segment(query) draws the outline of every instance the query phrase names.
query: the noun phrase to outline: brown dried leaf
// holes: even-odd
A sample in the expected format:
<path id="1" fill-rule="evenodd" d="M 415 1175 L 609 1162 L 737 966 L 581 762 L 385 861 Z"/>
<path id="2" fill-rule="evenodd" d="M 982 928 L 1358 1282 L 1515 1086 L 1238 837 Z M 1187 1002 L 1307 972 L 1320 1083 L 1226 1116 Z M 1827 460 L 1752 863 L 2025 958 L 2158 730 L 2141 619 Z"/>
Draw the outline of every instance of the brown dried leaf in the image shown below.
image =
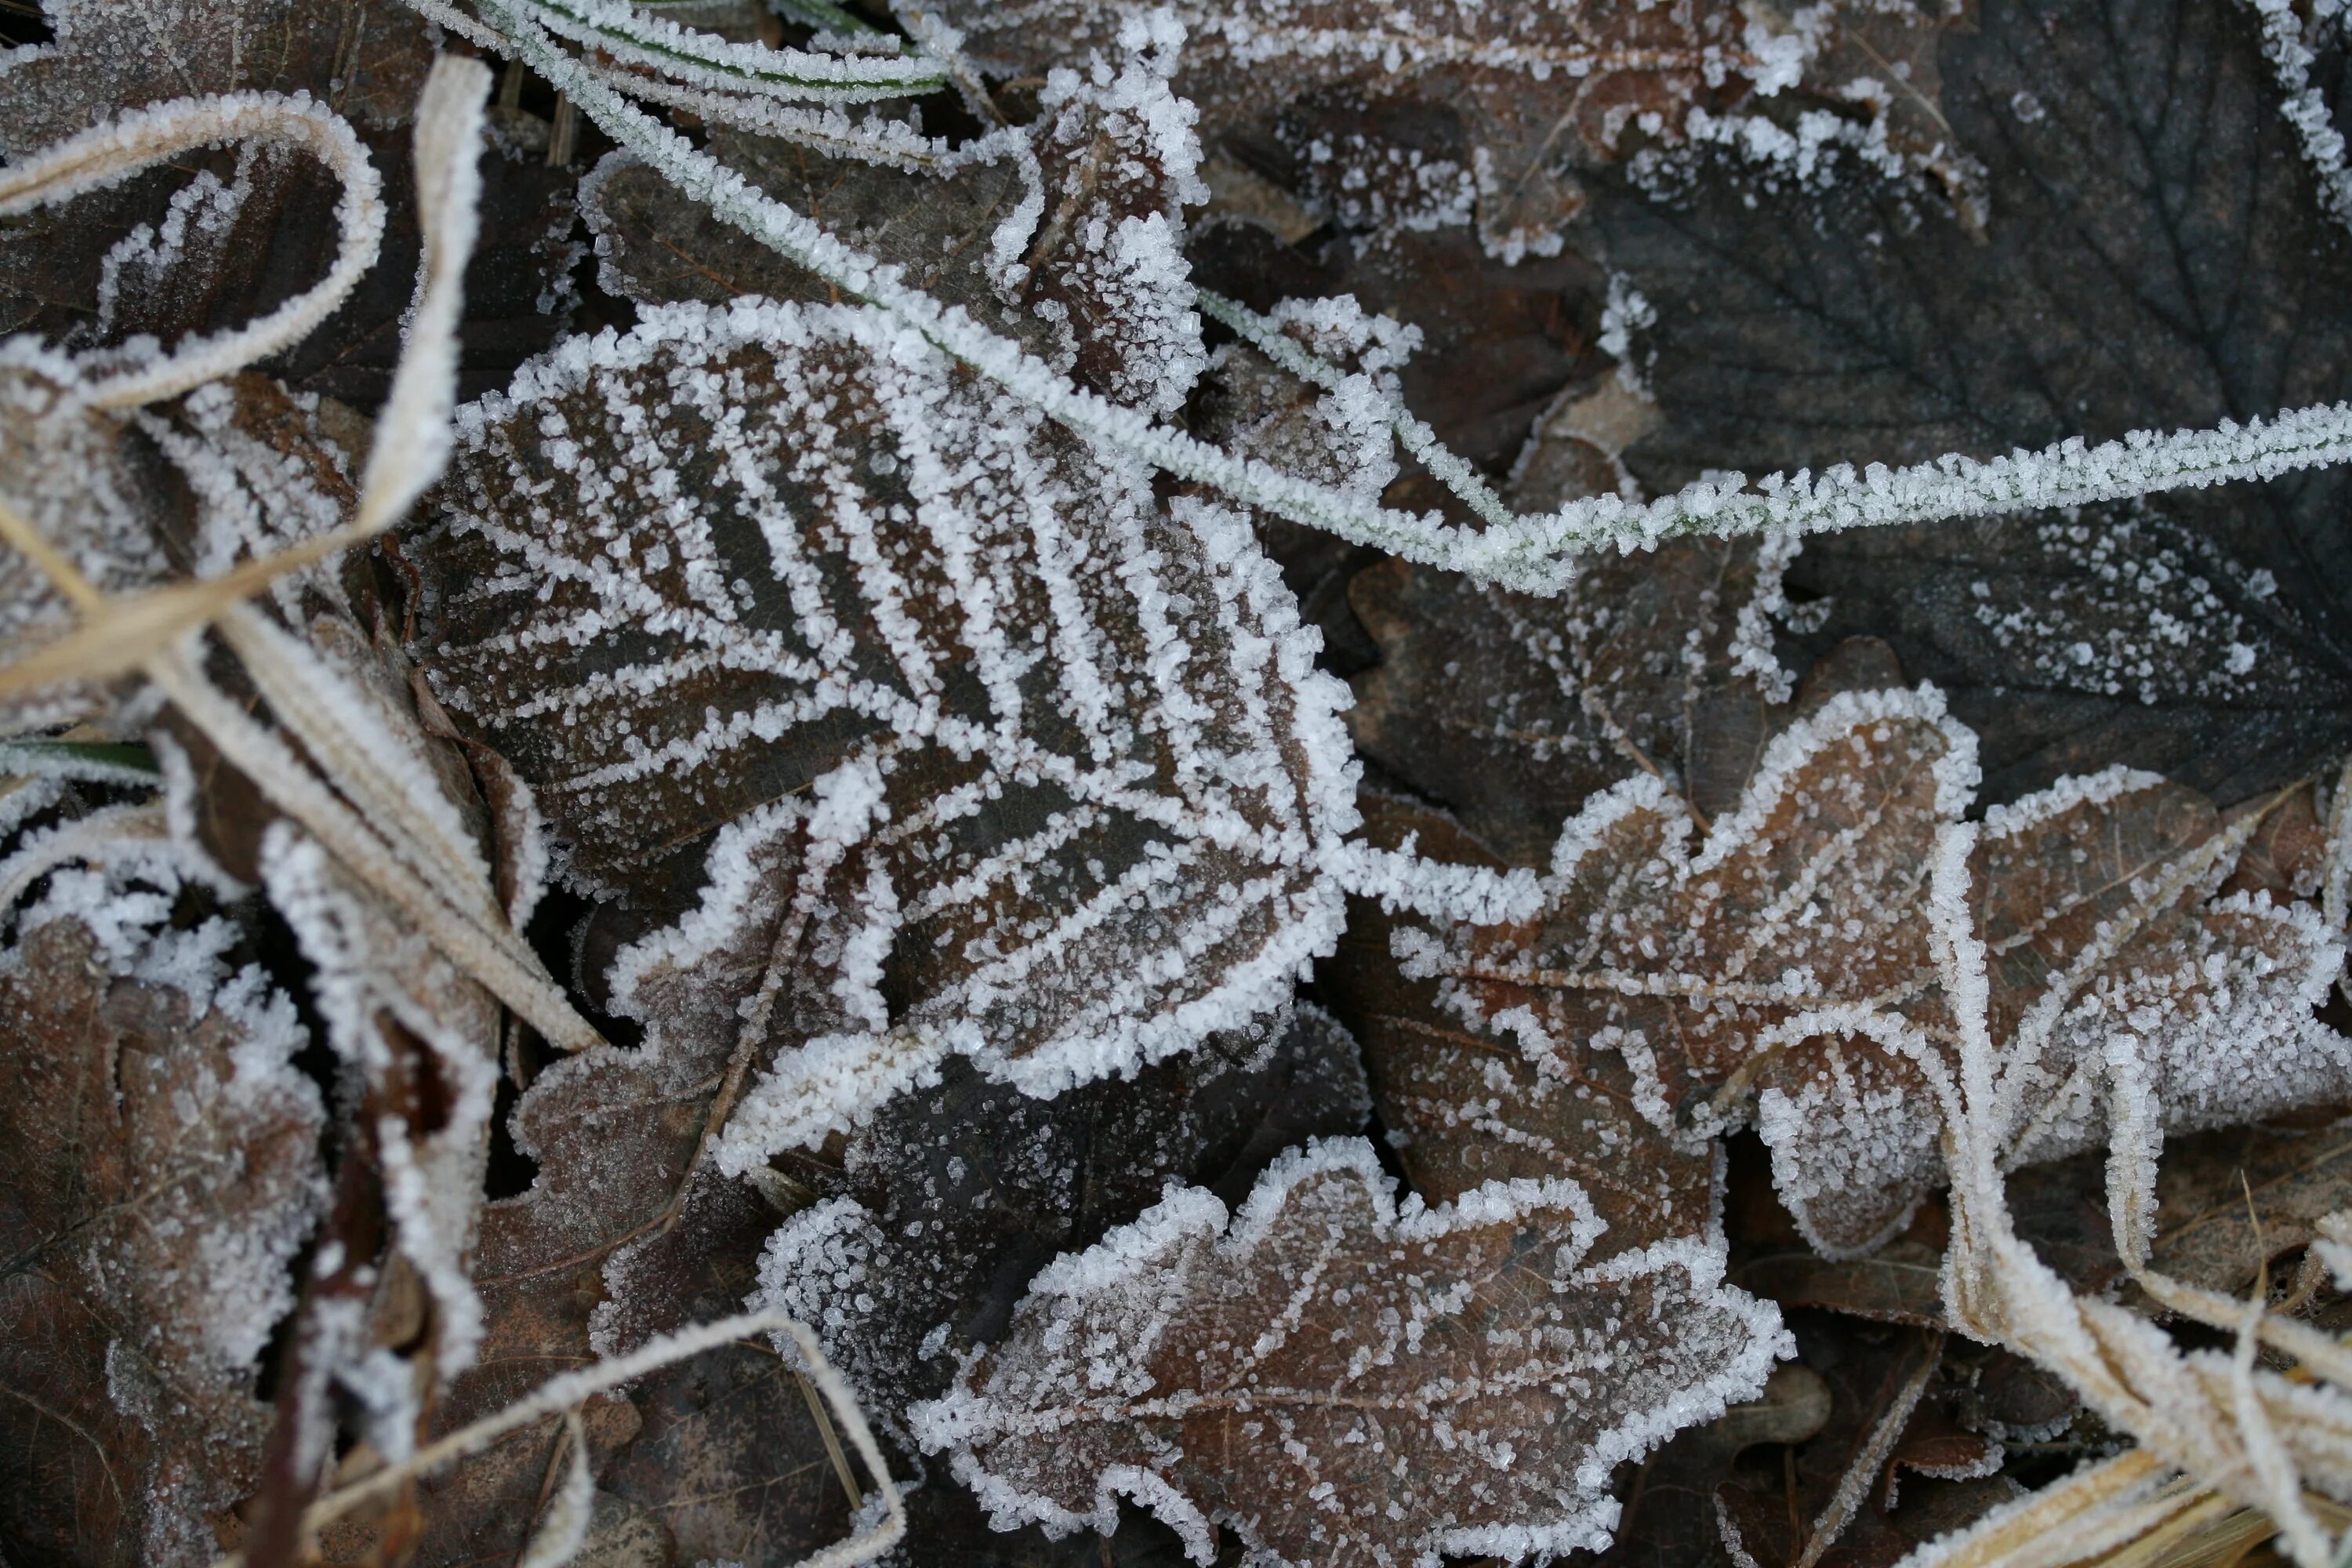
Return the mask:
<path id="1" fill-rule="evenodd" d="M 1411 974 L 1441 981 L 1440 999 L 1474 1030 L 1562 1075 L 1596 1054 L 1619 1055 L 1634 1075 L 1633 1104 L 1661 1134 L 1729 1124 L 1751 1090 L 1779 1190 L 1811 1242 L 1833 1256 L 1865 1250 L 1894 1234 L 1939 1173 L 1940 1113 L 1910 1052 L 1938 1051 L 1949 1028 L 1918 910 L 1940 826 L 1964 811 L 1974 777 L 1973 739 L 1927 691 L 1841 694 L 1776 738 L 1737 812 L 1719 817 L 1696 847 L 1689 810 L 1646 776 L 1610 789 L 1567 826 L 1537 921 L 1435 937 L 1409 925 L 1393 941 Z M 2232 848 L 2200 796 L 2116 771 L 1991 813 L 1974 864 L 1977 923 L 1988 945 L 1997 1039 L 2034 1006 L 2058 1017 L 2052 1050 L 2011 1089 L 2032 1108 L 2010 1154 L 2019 1163 L 2066 1155 L 2104 1139 L 2111 1039 L 2126 1029 L 2162 1121 L 2179 1130 L 2244 1120 L 2342 1095 L 2352 1071 L 2352 1047 L 2312 1016 L 2334 973 L 2336 944 L 2308 914 L 2242 896 L 2209 902 Z"/>
<path id="2" fill-rule="evenodd" d="M 851 1138 L 841 1173 L 814 1180 L 825 1200 L 793 1218 L 770 1239 L 761 1268 L 763 1300 L 816 1327 L 828 1352 L 879 1418 L 893 1422 L 910 1404 L 945 1392 L 959 1357 L 1000 1337 L 1031 1277 L 1057 1254 L 1080 1250 L 1145 1212 L 1171 1181 L 1212 1188 L 1236 1203 L 1280 1152 L 1310 1138 L 1360 1132 L 1371 1110 L 1354 1039 L 1326 1014 L 1304 1005 L 1276 1041 L 1226 1036 L 1133 1077 L 1080 1087 L 1044 1102 L 957 1067 L 941 1088 L 900 1098 Z"/>
<path id="3" fill-rule="evenodd" d="M 1871 1320 L 1923 1328 L 1945 1327 L 1940 1281 L 1942 1252 L 1923 1243 L 1900 1238 L 1861 1258 L 1828 1259 L 1809 1249 L 1775 1252 L 1744 1261 L 1733 1269 L 1733 1279 L 1742 1287 L 1785 1308 L 1818 1308 Z"/>
<path id="4" fill-rule="evenodd" d="M 109 113 L 178 98 L 238 90 L 310 91 L 338 111 L 373 129 L 391 129 L 406 121 L 432 61 L 428 25 L 412 11 L 352 0 L 234 0 L 234 5 L 140 4 L 133 0 L 49 0 L 41 13 L 54 32 L 54 41 L 0 54 L 0 147 L 12 160 L 73 133 Z"/>
<path id="5" fill-rule="evenodd" d="M 0 962 L 0 1546 L 12 1561 L 201 1566 L 217 1552 L 211 1517 L 245 1499 L 257 1481 L 268 1413 L 254 1397 L 259 1358 L 277 1322 L 293 1304 L 291 1261 L 320 1215 L 325 1194 L 318 1147 L 325 1118 L 317 1089 L 289 1064 L 305 1041 L 292 1007 L 252 968 L 232 970 L 226 954 L 236 934 L 217 917 L 187 931 L 166 925 L 169 894 L 127 892 L 89 873 L 62 874 Z"/>
<path id="6" fill-rule="evenodd" d="M 1034 1519 L 1055 1532 L 1111 1523 L 1119 1493 L 1146 1503 L 1206 1558 L 1213 1523 L 1228 1526 L 1266 1561 L 1340 1568 L 1448 1552 L 1524 1553 L 1602 1545 L 1618 1510 L 1605 1485 L 1613 1465 L 1759 1388 L 1782 1341 L 1770 1309 L 1721 1285 L 1719 1251 L 1670 1244 L 1591 1262 L 1602 1225 L 1570 1183 L 1491 1184 L 1443 1209 L 1396 1208 L 1369 1144 L 1348 1140 L 1315 1143 L 1270 1170 L 1228 1227 L 1225 1206 L 1200 1189 L 1175 1191 L 1141 1221 L 1040 1275 L 1005 1343 L 968 1368 L 956 1389 L 910 1418 L 926 1448 L 952 1450 L 955 1468 L 1004 1525 Z"/>
<path id="7" fill-rule="evenodd" d="M 1415 1191 L 1432 1202 L 1449 1202 L 1489 1181 L 1565 1177 L 1576 1181 L 1609 1227 L 1601 1244 L 1608 1250 L 1715 1233 L 1716 1156 L 1706 1142 L 1660 1127 L 1641 1112 L 1636 1078 L 1620 1055 L 1598 1050 L 1536 1061 L 1511 1043 L 1470 1026 L 1441 1002 L 1435 979 L 1407 975 L 1391 954 L 1401 922 L 1367 900 L 1354 900 L 1339 952 L 1318 971 L 1326 991 L 1362 1042 L 1380 1115 Z M 1387 848 L 1412 841 L 1423 855 L 1458 864 L 1497 864 L 1492 853 L 1445 817 L 1392 796 L 1368 793 L 1362 802 L 1368 837 Z"/>
<path id="8" fill-rule="evenodd" d="M 1790 689 L 1772 652 L 1771 631 L 1786 549 L 1691 540 L 1592 563 L 1565 596 L 1538 599 L 1395 561 L 1360 573 L 1349 587 L 1351 607 L 1381 648 L 1381 663 L 1356 678 L 1351 725 L 1360 749 L 1399 777 L 1461 813 L 1465 825 L 1522 863 L 1540 863 L 1557 836 L 1554 828 L 1604 786 L 1642 772 L 1688 794 L 1705 822 L 1735 804 L 1784 712 Z"/>
<path id="9" fill-rule="evenodd" d="M 1397 231 L 1475 221 L 1487 253 L 1508 259 L 1559 253 L 1561 228 L 1586 202 L 1576 171 L 1611 163 L 1640 145 L 1679 142 L 1691 110 L 1738 108 L 1759 84 L 1777 91 L 1809 72 L 1808 47 L 1752 10 L 1700 0 L 1410 6 L 1360 0 L 1280 0 L 1237 9 L 1196 3 L 1177 8 L 1190 36 L 1177 89 L 1200 108 L 1203 137 L 1213 142 L 1251 131 L 1272 143 L 1263 160 L 1299 194 L 1347 226 Z M 982 5 L 958 0 L 940 8 L 983 66 L 1003 75 L 1031 78 L 1107 49 L 1148 10 L 1132 0 L 1025 0 Z M 1906 11 L 1877 37 L 1882 45 L 1927 21 Z"/>

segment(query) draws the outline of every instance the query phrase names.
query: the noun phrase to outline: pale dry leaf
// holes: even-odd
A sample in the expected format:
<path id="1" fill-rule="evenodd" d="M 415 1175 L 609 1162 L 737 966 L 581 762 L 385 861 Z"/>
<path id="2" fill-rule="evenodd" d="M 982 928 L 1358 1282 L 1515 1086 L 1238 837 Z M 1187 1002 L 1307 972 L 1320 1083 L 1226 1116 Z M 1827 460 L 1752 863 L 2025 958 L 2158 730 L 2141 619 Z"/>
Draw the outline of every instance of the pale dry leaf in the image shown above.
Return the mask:
<path id="1" fill-rule="evenodd" d="M 1571 1182 L 1491 1184 L 1436 1210 L 1396 1202 L 1368 1143 L 1346 1139 L 1312 1143 L 1271 1169 L 1235 1215 L 1202 1190 L 1178 1190 L 1143 1219 L 1039 1276 L 1004 1344 L 972 1364 L 949 1396 L 917 1409 L 912 1424 L 926 1447 L 951 1452 L 956 1470 L 1003 1523 L 1035 1519 L 1055 1531 L 1112 1522 L 1118 1495 L 1134 1497 L 1181 1531 L 1197 1562 L 1210 1561 L 1213 1524 L 1231 1527 L 1265 1562 L 1327 1565 L 1436 1562 L 1446 1552 L 1517 1557 L 1604 1545 L 1618 1510 L 1606 1484 L 1616 1463 L 1759 1391 L 1784 1342 L 1772 1309 L 1721 1284 L 1721 1254 L 1696 1244 L 1658 1246 L 1590 1261 L 1605 1227 Z"/>

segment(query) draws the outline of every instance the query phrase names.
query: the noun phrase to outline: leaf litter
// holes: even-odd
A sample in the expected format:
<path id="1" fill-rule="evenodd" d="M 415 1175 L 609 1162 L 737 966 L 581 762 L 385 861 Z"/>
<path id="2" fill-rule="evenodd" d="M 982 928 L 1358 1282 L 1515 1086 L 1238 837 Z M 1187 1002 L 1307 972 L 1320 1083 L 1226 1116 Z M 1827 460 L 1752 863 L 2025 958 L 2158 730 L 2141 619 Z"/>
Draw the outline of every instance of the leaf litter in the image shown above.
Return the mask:
<path id="1" fill-rule="evenodd" d="M 299 1563 L 1412 1562 L 1587 1552 L 1648 1563 L 2067 1562 L 2255 1543 L 2318 1568 L 2352 1497 L 2341 1470 L 2343 923 L 2352 856 L 2335 745 L 2328 469 L 2345 448 L 2322 305 L 2342 214 L 2335 22 L 2286 10 L 1987 4 L 1971 16 L 1650 6 L 1063 5 L 849 11 L 240 0 L 225 17 L 61 0 L 0 61 L 6 343 L 3 984 L 18 993 L 4 1417 L 13 1458 L 0 1551 L 38 1561 Z"/>

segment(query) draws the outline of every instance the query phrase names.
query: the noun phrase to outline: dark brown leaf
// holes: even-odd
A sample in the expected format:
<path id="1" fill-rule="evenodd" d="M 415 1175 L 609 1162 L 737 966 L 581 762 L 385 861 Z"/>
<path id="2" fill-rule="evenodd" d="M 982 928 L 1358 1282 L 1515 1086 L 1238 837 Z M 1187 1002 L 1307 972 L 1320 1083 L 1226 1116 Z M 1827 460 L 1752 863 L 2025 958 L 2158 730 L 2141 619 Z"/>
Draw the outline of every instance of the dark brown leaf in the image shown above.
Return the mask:
<path id="1" fill-rule="evenodd" d="M 1933 67 L 1956 146 L 1985 167 L 1989 206 L 1980 229 L 1929 195 L 1832 157 L 1826 190 L 1748 191 L 1725 168 L 1699 169 L 1669 202 L 1625 188 L 1598 204 L 1607 254 L 1656 311 L 1642 348 L 1667 423 L 1632 455 L 1646 481 L 1672 487 L 1709 468 L 1765 471 L 2036 447 L 2064 437 L 2201 426 L 2344 395 L 2352 247 L 2325 211 L 2272 84 L 2252 15 L 2168 0 L 1985 0 L 1977 30 L 1944 34 Z M 2326 475 L 2137 508 L 1816 538 L 1790 579 L 1833 600 L 1822 637 L 1881 634 L 1987 738 L 1988 795 L 1995 801 L 2118 761 L 2156 769 L 2228 803 L 2294 780 L 2342 742 L 2352 704 L 2342 477 Z M 2317 76 L 2334 114 L 2346 81 L 2333 53 Z"/>

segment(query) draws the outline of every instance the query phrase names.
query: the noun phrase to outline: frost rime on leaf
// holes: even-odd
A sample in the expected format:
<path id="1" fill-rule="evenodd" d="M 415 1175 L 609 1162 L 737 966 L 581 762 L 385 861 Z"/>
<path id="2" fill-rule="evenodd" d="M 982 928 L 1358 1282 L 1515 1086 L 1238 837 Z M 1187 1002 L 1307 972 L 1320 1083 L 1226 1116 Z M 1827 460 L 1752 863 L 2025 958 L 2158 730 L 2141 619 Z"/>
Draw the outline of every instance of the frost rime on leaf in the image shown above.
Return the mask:
<path id="1" fill-rule="evenodd" d="M 1169 90 L 1176 42 L 1163 28 L 1138 22 L 1045 81 L 1033 125 L 1002 129 L 955 149 L 918 136 L 899 122 L 828 117 L 794 140 L 715 127 L 711 151 L 762 190 L 806 214 L 941 302 L 959 306 L 1086 388 L 1162 417 L 1180 408 L 1203 361 L 1183 244 L 1183 205 L 1203 201 L 1191 107 Z M 821 303 L 839 299 L 838 289 L 724 223 L 644 163 L 616 152 L 587 181 L 583 196 L 608 289 L 645 303 L 692 300 L 721 305 L 741 293 Z"/>
<path id="2" fill-rule="evenodd" d="M 0 472 L 6 479 L 8 503 L 61 548 L 91 582 L 111 594 L 155 586 L 170 574 L 160 543 L 169 511 L 158 496 L 166 470 L 149 447 L 126 437 L 122 415 L 89 407 L 81 370 L 68 357 L 26 337 L 0 342 Z M 64 599 L 28 557 L 11 548 L 0 551 L 0 658 L 10 663 L 69 631 L 75 621 Z M 0 701 L 0 731 L 12 734 L 92 716 L 102 708 L 103 697 L 85 683 Z"/>
<path id="3" fill-rule="evenodd" d="M 1599 789 L 1641 771 L 1664 775 L 1709 817 L 1737 804 L 1771 730 L 1786 719 L 1789 684 L 1771 654 L 1770 614 L 1783 607 L 1780 582 L 1789 548 L 1705 540 L 1671 542 L 1652 552 L 1591 560 L 1563 595 L 1544 599 L 1391 561 L 1375 565 L 1349 583 L 1349 602 L 1381 649 L 1381 664 L 1359 677 L 1350 725 L 1365 754 L 1459 812 L 1465 825 L 1516 858 L 1539 862 L 1550 847 L 1550 824 L 1560 820 Z"/>
<path id="4" fill-rule="evenodd" d="M 1318 971 L 1328 993 L 1361 1039 L 1381 1117 L 1415 1191 L 1433 1202 L 1448 1202 L 1488 1182 L 1562 1178 L 1577 1182 L 1609 1227 L 1601 1245 L 1605 1252 L 1690 1237 L 1721 1247 L 1716 1155 L 1706 1140 L 1675 1128 L 1655 1092 L 1654 1060 L 1642 1043 L 1603 1034 L 1575 1053 L 1522 1049 L 1533 1019 L 1517 1017 L 1486 1028 L 1465 1023 L 1445 1002 L 1435 977 L 1405 973 L 1391 951 L 1404 918 L 1359 900 L 1337 955 Z M 1446 817 L 1393 796 L 1366 794 L 1367 837 L 1387 847 L 1410 838 L 1420 854 L 1456 864 L 1496 863 L 1490 850 Z M 1638 1077 L 1635 1060 L 1653 1070 L 1649 1081 Z"/>
<path id="5" fill-rule="evenodd" d="M 1411 1199 L 1399 1208 L 1368 1143 L 1346 1140 L 1313 1143 L 1270 1170 L 1236 1215 L 1200 1189 L 1177 1191 L 1140 1221 L 1039 1275 L 1004 1343 L 969 1368 L 956 1391 L 917 1410 L 913 1426 L 927 1449 L 945 1449 L 1002 1526 L 1035 1520 L 1053 1531 L 1111 1527 L 1119 1494 L 1139 1500 L 1181 1531 L 1195 1562 L 1213 1557 L 1211 1523 L 1227 1524 L 1267 1562 L 1329 1568 L 1409 1563 L 1434 1568 L 1442 1553 L 1519 1557 L 1604 1546 L 1619 1509 L 1606 1488 L 1612 1467 L 1759 1389 L 1783 1341 L 1773 1309 L 1722 1284 L 1719 1255 L 1696 1244 L 1664 1244 L 1590 1263 L 1603 1226 L 1570 1182 L 1484 1185 L 1433 1211 Z"/>
<path id="6" fill-rule="evenodd" d="M 1088 448 L 870 311 L 742 303 L 723 311 L 683 305 L 649 312 L 635 333 L 574 342 L 467 415 L 445 500 L 450 535 L 431 552 L 443 603 L 425 640 L 437 693 L 531 783 L 579 877 L 608 884 L 718 827 L 702 907 L 632 960 L 639 985 L 739 949 L 751 975 L 782 963 L 824 973 L 821 1010 L 797 1018 L 724 987 L 707 994 L 698 1016 L 782 1058 L 738 1114 L 721 1159 L 732 1170 L 842 1123 L 958 1049 L 1035 1093 L 1171 1053 L 1271 1006 L 1338 927 L 1338 897 L 1322 870 L 1351 816 L 1336 689 L 1315 671 L 1290 599 L 1238 517 L 1204 501 L 1158 507 L 1146 471 Z"/>
<path id="7" fill-rule="evenodd" d="M 824 1201 L 794 1215 L 770 1239 L 761 1264 L 761 1301 L 806 1321 L 876 1415 L 891 1421 L 917 1399 L 943 1393 L 958 1357 L 995 1336 L 1019 1287 L 1051 1254 L 1075 1250 L 1147 1209 L 1171 1181 L 1207 1185 L 1237 1198 L 1271 1157 L 1309 1136 L 1359 1132 L 1370 1110 L 1355 1041 L 1328 1015 L 1304 1005 L 1276 1041 L 1225 1036 L 1129 1079 L 1101 1081 L 1041 1102 L 950 1066 L 940 1089 L 901 1097 L 851 1138 L 838 1179 L 820 1184 Z"/>
<path id="8" fill-rule="evenodd" d="M 1617 1052 L 1636 1077 L 1633 1103 L 1661 1133 L 1721 1121 L 1751 1092 L 1779 1189 L 1811 1241 L 1832 1255 L 1865 1249 L 1892 1232 L 1941 1172 L 1938 1115 L 1919 1063 L 1948 1052 L 1953 1018 L 1919 915 L 1937 835 L 1969 804 L 1975 742 L 1925 689 L 1842 695 L 1774 740 L 1739 805 L 1696 841 L 1685 805 L 1646 776 L 1607 791 L 1566 826 L 1540 915 L 1525 927 L 1462 928 L 1444 938 L 1407 925 L 1392 940 L 1409 976 L 1439 981 L 1439 998 L 1480 1037 L 1514 1045 L 1538 1073 L 1574 1071 L 1590 1053 Z M 2142 1112 L 2175 1129 L 2211 1125 L 2338 1097 L 2352 1084 L 2352 1046 L 2312 1018 L 2341 950 L 2307 911 L 2277 909 L 2258 893 L 2210 901 L 2235 852 L 2201 798 L 2121 771 L 2068 784 L 1993 814 L 1978 852 L 1979 932 L 1991 948 L 1991 1010 L 2003 1026 L 2043 1013 L 2052 1034 L 2034 1083 L 2010 1086 L 2032 1110 L 2008 1157 L 2021 1163 L 2092 1148 L 2106 1136 L 2105 1087 L 2116 1050 L 2126 1050 L 2154 1095 Z"/>
<path id="9" fill-rule="evenodd" d="M 1728 105 L 1753 90 L 1773 92 L 1796 81 L 1812 41 L 1800 30 L 1779 36 L 1732 8 L 1694 0 L 1665 4 L 1396 4 L 1390 0 L 1260 0 L 1239 5 L 1181 5 L 1172 9 L 1189 33 L 1178 89 L 1202 108 L 1204 135 L 1214 138 L 1248 126 L 1296 99 L 1345 105 L 1333 121 L 1358 127 L 1375 116 L 1360 104 L 1414 96 L 1460 115 L 1466 142 L 1426 174 L 1410 168 L 1404 188 L 1430 180 L 1453 198 L 1439 207 L 1465 216 L 1474 191 L 1480 237 L 1495 256 L 1557 255 L 1562 226 L 1584 203 L 1571 167 L 1608 161 L 1629 131 L 1674 139 L 1694 104 Z M 1155 10 L 1134 0 L 960 0 L 942 8 L 982 64 L 1017 75 L 1071 59 Z M 1397 183 L 1393 163 L 1419 150 L 1307 131 L 1294 154 L 1301 164 L 1319 164 L 1307 182 L 1358 194 Z"/>
<path id="10" fill-rule="evenodd" d="M 268 1414 L 254 1396 L 258 1361 L 275 1324 L 293 1305 L 289 1265 L 325 1205 L 318 1148 L 325 1115 L 315 1087 L 291 1065 L 305 1038 L 293 1008 L 255 969 L 231 966 L 232 928 L 217 917 L 186 931 L 167 924 L 179 880 L 160 864 L 129 877 L 60 870 L 0 960 L 0 1016 L 8 1035 L 0 1052 L 0 1251 L 9 1261 L 0 1289 L 0 1537 L 13 1557 L 202 1568 L 218 1550 L 205 1516 L 240 1501 L 257 1481 Z"/>

